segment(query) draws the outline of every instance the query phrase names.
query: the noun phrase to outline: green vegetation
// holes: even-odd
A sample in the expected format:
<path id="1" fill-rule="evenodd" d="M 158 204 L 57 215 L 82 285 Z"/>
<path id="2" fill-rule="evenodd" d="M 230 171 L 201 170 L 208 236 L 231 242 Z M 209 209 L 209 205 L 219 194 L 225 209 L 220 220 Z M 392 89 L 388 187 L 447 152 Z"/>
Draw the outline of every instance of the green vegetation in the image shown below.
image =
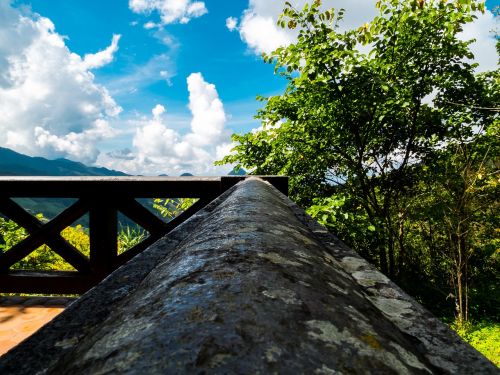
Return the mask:
<path id="1" fill-rule="evenodd" d="M 497 366 L 500 367 L 500 323 L 482 322 L 475 324 L 469 323 L 458 326 L 455 323 L 450 325 L 461 337 L 477 350 L 484 355 Z"/>
<path id="2" fill-rule="evenodd" d="M 139 227 L 122 226 L 118 235 L 118 255 L 128 250 L 143 241 L 147 236 L 147 232 Z"/>
<path id="3" fill-rule="evenodd" d="M 31 253 L 26 257 L 14 265 L 12 269 L 25 270 L 55 270 L 74 271 L 75 269 L 56 253 L 51 250 L 48 246 L 43 245 Z M 26 238 L 28 234 L 26 230 L 13 221 L 0 216 L 0 252 L 6 251 L 19 242 Z M 152 206 L 157 211 L 158 215 L 162 216 L 170 220 L 190 207 L 197 200 L 192 198 L 180 199 L 154 199 Z M 65 228 L 61 233 L 62 237 L 88 258 L 90 251 L 90 243 L 88 229 L 79 224 Z M 120 229 L 118 233 L 118 254 L 121 254 L 144 240 L 147 236 L 147 232 L 139 227 L 125 224 L 120 224 Z M 41 214 L 35 215 L 40 221 L 44 222 L 49 221 Z M 143 203 L 150 205 L 149 200 Z"/>
<path id="4" fill-rule="evenodd" d="M 469 49 L 470 41 L 462 41 L 458 36 L 465 24 L 473 21 L 476 12 L 484 11 L 484 3 L 472 0 L 382 0 L 377 2 L 378 17 L 355 30 L 339 31 L 343 10 L 320 10 L 320 0 L 296 10 L 288 2 L 278 23 L 282 28 L 299 29 L 297 42 L 263 56 L 266 62 L 274 64 L 276 73 L 286 78 L 288 85 L 282 95 L 259 99 L 265 104 L 256 117 L 262 121 L 262 130 L 232 137 L 237 146 L 219 164 L 234 163 L 255 174 L 278 174 L 290 176 L 290 196 L 313 216 L 437 315 L 454 321 L 453 326 L 470 342 L 485 352 L 498 353 L 499 341 L 490 339 L 487 344 L 478 344 L 480 338 L 498 331 L 500 291 L 499 207 L 500 185 L 499 175 L 500 127 L 500 70 L 478 74 Z M 491 321 L 489 328 L 470 330 L 474 321 Z"/>
<path id="5" fill-rule="evenodd" d="M 154 200 L 153 207 L 161 216 L 166 218 L 170 220 L 174 218 L 186 210 L 197 201 L 197 198 L 169 198 L 165 199 L 157 198 Z"/>
<path id="6" fill-rule="evenodd" d="M 24 270 L 52 270 L 75 271 L 75 269 L 56 253 L 47 246 L 42 245 L 12 267 L 13 269 Z M 13 221 L 0 217 L 0 240 L 4 239 L 0 244 L 0 251 L 6 251 L 13 246 L 27 237 L 28 234 L 26 230 Z M 88 257 L 90 252 L 90 243 L 88 229 L 79 224 L 73 227 L 67 227 L 61 232 L 61 236 L 83 254 Z M 147 233 L 139 228 L 135 227 L 125 226 L 120 229 L 118 236 L 118 253 L 120 254 L 137 244 L 147 237 Z M 35 216 L 42 221 L 47 221 L 41 214 Z"/>
<path id="7" fill-rule="evenodd" d="M 13 266 L 13 269 L 36 270 L 57 270 L 74 271 L 74 268 L 47 246 L 43 245 Z M 3 236 L 3 243 L 0 243 L 0 251 L 5 251 L 7 250 L 28 236 L 28 234 L 24 228 L 20 227 L 13 221 L 5 219 L 0 217 L 0 240 Z M 89 237 L 86 229 L 79 225 L 73 227 L 67 227 L 60 233 L 68 242 L 85 255 L 89 256 Z M 40 214 L 36 215 L 39 220 L 45 221 L 46 219 Z"/>

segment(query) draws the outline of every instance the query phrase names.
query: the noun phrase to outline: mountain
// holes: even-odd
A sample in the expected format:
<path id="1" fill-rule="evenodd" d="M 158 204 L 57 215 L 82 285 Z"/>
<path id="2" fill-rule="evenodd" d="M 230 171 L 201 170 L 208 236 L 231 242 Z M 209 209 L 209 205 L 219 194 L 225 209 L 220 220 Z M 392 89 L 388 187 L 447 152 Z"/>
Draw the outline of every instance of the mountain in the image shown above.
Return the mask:
<path id="1" fill-rule="evenodd" d="M 32 157 L 18 153 L 9 149 L 0 147 L 0 175 L 7 176 L 125 176 L 125 173 L 104 168 L 94 167 L 90 167 L 78 162 L 71 161 L 66 159 L 49 160 L 41 157 Z"/>
<path id="2" fill-rule="evenodd" d="M 237 171 L 236 168 L 233 168 L 229 173 L 228 175 L 233 176 L 240 176 L 247 175 L 247 173 L 245 169 L 241 168 L 240 167 Z"/>
<path id="3" fill-rule="evenodd" d="M 104 168 L 90 167 L 78 162 L 71 161 L 66 159 L 49 160 L 41 157 L 32 157 L 18 153 L 9 149 L 0 147 L 0 175 L 7 176 L 125 176 L 125 173 Z M 52 218 L 74 202 L 74 198 L 14 198 L 16 202 L 32 213 L 41 213 L 48 218 Z M 78 223 L 87 224 L 87 219 L 82 219 Z"/>

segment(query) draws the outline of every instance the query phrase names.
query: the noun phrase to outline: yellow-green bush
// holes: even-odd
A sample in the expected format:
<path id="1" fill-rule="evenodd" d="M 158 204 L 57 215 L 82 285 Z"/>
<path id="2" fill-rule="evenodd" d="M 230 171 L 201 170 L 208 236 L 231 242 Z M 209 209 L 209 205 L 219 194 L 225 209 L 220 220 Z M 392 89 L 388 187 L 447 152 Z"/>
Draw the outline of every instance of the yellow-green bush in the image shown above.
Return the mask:
<path id="1" fill-rule="evenodd" d="M 75 269 L 46 245 L 42 245 L 34 251 L 13 266 L 12 269 L 37 270 L 58 270 L 71 271 Z M 0 251 L 6 251 L 13 246 L 27 237 L 28 234 L 24 228 L 20 227 L 13 221 L 0 218 L 0 235 L 4 242 L 0 246 Z M 88 256 L 90 247 L 89 236 L 85 229 L 79 224 L 74 227 L 67 227 L 60 233 L 66 240 L 84 255 Z M 43 215 L 37 215 L 38 219 L 44 221 Z"/>
<path id="2" fill-rule="evenodd" d="M 43 245 L 38 248 L 13 266 L 12 269 L 35 270 L 49 270 L 72 271 L 75 269 L 46 245 Z M 0 252 L 9 250 L 10 248 L 24 239 L 28 236 L 27 231 L 12 220 L 5 219 L 0 217 Z M 75 225 L 64 229 L 61 233 L 62 237 L 83 254 L 88 257 L 90 252 L 90 242 L 88 230 L 81 225 Z M 139 228 L 125 226 L 121 228 L 118 238 L 118 253 L 122 253 L 140 242 L 147 237 L 147 233 Z M 40 213 L 37 218 L 42 221 L 47 221 Z"/>
<path id="3" fill-rule="evenodd" d="M 462 338 L 491 361 L 498 367 L 500 367 L 500 324 L 492 322 L 481 322 L 476 324 L 466 323 L 461 325 L 453 324 L 451 326 Z"/>

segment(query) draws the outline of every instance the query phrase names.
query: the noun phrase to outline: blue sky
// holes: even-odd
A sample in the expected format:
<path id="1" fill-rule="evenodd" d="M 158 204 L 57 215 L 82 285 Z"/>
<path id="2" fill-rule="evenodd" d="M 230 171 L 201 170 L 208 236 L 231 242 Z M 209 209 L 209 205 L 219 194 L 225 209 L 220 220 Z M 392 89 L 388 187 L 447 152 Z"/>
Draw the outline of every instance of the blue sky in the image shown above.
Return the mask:
<path id="1" fill-rule="evenodd" d="M 112 0 L 0 0 L 0 116 L 0 145 L 28 154 L 53 158 L 62 157 L 121 170 L 135 174 L 179 174 L 186 171 L 198 174 L 225 174 L 231 167 L 215 168 L 211 163 L 231 149 L 230 134 L 234 132 L 246 132 L 260 125 L 252 117 L 261 105 L 255 99 L 256 95 L 268 96 L 281 93 L 286 83 L 273 74 L 273 66 L 262 63 L 260 53 L 294 41 L 295 34 L 275 28 L 275 21 L 285 1 L 259 0 Z M 466 36 L 478 38 L 475 55 L 483 70 L 496 68 L 494 41 L 489 31 L 499 25 L 489 11 L 466 31 Z M 374 0 L 324 0 L 325 6 L 339 6 L 347 9 L 345 28 L 355 27 L 370 20 L 375 15 Z M 498 4 L 497 0 L 486 2 L 489 9 Z M 296 4 L 303 4 L 306 0 L 294 0 Z"/>
<path id="2" fill-rule="evenodd" d="M 208 13 L 185 24 L 168 24 L 162 32 L 156 29 L 146 30 L 143 26 L 147 21 L 159 22 L 159 17 L 156 11 L 149 16 L 133 13 L 127 5 L 127 1 L 57 0 L 32 0 L 28 2 L 34 11 L 51 19 L 56 26 L 57 32 L 68 37 L 66 43 L 70 50 L 81 55 L 105 48 L 109 44 L 113 34 L 121 34 L 120 47 L 112 63 L 94 72 L 98 81 L 112 85 L 115 80 L 130 74 L 137 68 L 145 65 L 156 56 L 166 54 L 170 61 L 164 63 L 164 69 L 172 75 L 170 87 L 163 79 L 151 82 L 135 93 L 124 91 L 113 96 L 125 110 L 149 111 L 159 102 L 164 103 L 173 112 L 189 116 L 189 111 L 186 106 L 188 95 L 185 82 L 187 76 L 193 72 L 201 72 L 207 81 L 215 84 L 222 101 L 229 110 L 233 105 L 243 127 L 258 106 L 254 99 L 257 94 L 269 94 L 277 92 L 283 87 L 283 82 L 273 77 L 273 67 L 262 62 L 259 56 L 248 52 L 247 46 L 241 41 L 238 34 L 229 32 L 225 24 L 227 17 L 241 15 L 248 5 L 247 1 L 205 1 Z M 161 36 L 173 38 L 174 46 L 169 46 L 160 41 Z"/>

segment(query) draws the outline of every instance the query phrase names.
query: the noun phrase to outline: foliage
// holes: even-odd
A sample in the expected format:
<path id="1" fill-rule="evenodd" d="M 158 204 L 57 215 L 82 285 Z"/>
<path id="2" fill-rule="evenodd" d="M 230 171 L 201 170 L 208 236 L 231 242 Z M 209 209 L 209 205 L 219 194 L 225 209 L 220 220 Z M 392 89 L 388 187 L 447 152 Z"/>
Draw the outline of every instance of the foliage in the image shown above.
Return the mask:
<path id="1" fill-rule="evenodd" d="M 350 246 L 358 250 L 361 255 L 372 262 L 375 262 L 370 251 L 365 251 L 376 245 L 378 238 L 375 227 L 371 223 L 369 218 L 363 208 L 352 199 L 352 195 L 344 191 L 340 191 L 329 197 L 321 198 L 315 198 L 312 205 L 305 211 L 314 218 L 321 224 L 333 231 L 340 238 L 349 243 Z"/>
<path id="2" fill-rule="evenodd" d="M 74 271 L 75 269 L 56 253 L 50 249 L 46 244 L 38 248 L 13 266 L 12 269 L 35 270 L 61 270 Z M 27 237 L 28 234 L 26 230 L 13 221 L 0 216 L 0 251 L 6 251 Z M 90 252 L 90 242 L 88 230 L 79 224 L 65 228 L 61 233 L 62 237 L 64 238 L 79 251 L 83 254 L 88 257 Z M 126 225 L 121 227 L 118 236 L 118 254 L 121 254 L 144 240 L 147 236 L 147 232 L 139 227 Z M 191 206 L 197 199 L 154 199 L 154 208 L 163 216 L 171 219 Z M 41 214 L 35 215 L 40 221 L 44 222 L 49 221 Z"/>
<path id="3" fill-rule="evenodd" d="M 186 210 L 198 200 L 195 198 L 168 198 L 164 199 L 160 198 L 155 198 L 153 201 L 153 207 L 159 215 L 170 220 L 171 220 Z M 122 227 L 118 237 L 119 253 L 121 253 L 129 249 L 144 240 L 147 236 L 147 232 L 141 229 L 128 226 Z"/>
<path id="4" fill-rule="evenodd" d="M 76 270 L 48 247 L 49 246 L 43 245 L 31 253 L 13 266 L 13 269 L 34 270 L 58 270 L 73 271 Z M 13 246 L 27 237 L 26 230 L 13 221 L 0 217 L 0 238 L 4 241 L 0 245 L 0 251 L 7 251 Z M 61 233 L 62 237 L 84 255 L 88 257 L 90 252 L 90 240 L 88 230 L 81 225 L 75 225 L 77 226 L 65 228 Z M 147 234 L 145 231 L 135 227 L 126 226 L 121 228 L 118 234 L 118 254 L 122 253 L 134 246 L 146 238 Z M 46 221 L 42 214 L 35 215 L 39 220 Z"/>
<path id="5" fill-rule="evenodd" d="M 452 288 L 452 295 L 455 305 L 457 319 L 467 320 L 470 302 L 469 297 L 476 298 L 482 294 L 482 307 L 474 306 L 476 318 L 485 313 L 500 318 L 499 311 L 494 302 L 500 300 L 498 287 L 500 280 L 498 271 L 500 267 L 498 232 L 500 221 L 498 197 L 500 193 L 498 162 L 499 148 L 497 136 L 492 137 L 488 132 L 467 141 L 450 142 L 446 149 L 439 153 L 430 165 L 429 173 L 423 174 L 420 189 L 420 199 L 426 203 L 415 202 L 413 212 L 409 218 L 413 225 L 418 224 L 406 238 L 407 243 L 419 236 L 427 239 L 428 247 L 432 247 L 435 253 L 433 257 L 443 265 L 437 269 L 440 273 L 447 276 Z M 498 123 L 488 129 L 498 128 Z M 418 248 L 413 248 L 413 252 L 418 254 Z"/>
<path id="6" fill-rule="evenodd" d="M 165 199 L 157 198 L 154 201 L 153 208 L 158 211 L 159 214 L 164 217 L 170 219 L 174 218 L 194 204 L 198 200 L 195 198 L 169 198 Z"/>
<path id="7" fill-rule="evenodd" d="M 474 81 L 473 65 L 466 61 L 471 55 L 467 44 L 456 37 L 464 25 L 474 19 L 473 11 L 483 7 L 474 1 L 447 2 L 439 1 L 426 2 L 386 0 L 378 2 L 379 15 L 372 22 L 354 30 L 339 32 L 338 25 L 342 18 L 342 11 L 329 10 L 321 13 L 319 0 L 299 11 L 288 4 L 279 23 L 282 27 L 299 28 L 298 42 L 289 46 L 279 48 L 264 59 L 276 64 L 276 71 L 288 80 L 288 86 L 282 95 L 263 99 L 267 104 L 256 116 L 263 121 L 263 131 L 232 136 L 237 143 L 233 154 L 224 158 L 222 163 L 236 163 L 258 174 L 285 174 L 291 177 L 290 188 L 293 198 L 308 207 L 314 198 L 332 195 L 335 186 L 340 184 L 348 188 L 362 207 L 379 237 L 371 254 L 385 273 L 396 276 L 399 270 L 394 250 L 398 229 L 391 214 L 397 207 L 400 196 L 414 184 L 412 165 L 432 153 L 439 141 L 443 141 L 451 130 L 443 120 L 442 110 L 425 102 L 431 94 L 439 96 L 442 102 L 457 101 Z M 372 46 L 370 53 L 360 52 L 361 45 Z"/>
<path id="8" fill-rule="evenodd" d="M 0 242 L 0 251 L 4 252 L 14 245 L 16 244 L 26 237 L 26 233 L 24 229 L 18 226 L 14 221 L 10 220 L 0 217 L 0 235 L 1 233 Z M 42 217 L 38 214 L 37 217 L 39 219 Z"/>
<path id="9" fill-rule="evenodd" d="M 476 324 L 470 323 L 464 325 L 455 323 L 451 324 L 451 328 L 455 330 L 462 338 L 491 361 L 498 367 L 500 367 L 500 324 L 484 321 Z"/>
<path id="10" fill-rule="evenodd" d="M 47 246 L 43 245 L 38 248 L 13 266 L 13 269 L 36 270 L 59 270 L 72 271 L 75 269 Z M 28 235 L 25 229 L 19 226 L 14 221 L 5 219 L 0 217 L 0 232 L 3 242 L 0 246 L 0 250 L 5 251 L 24 239 Z M 88 256 L 90 247 L 88 232 L 80 225 L 73 227 L 67 227 L 60 233 L 68 242 L 85 255 Z M 35 216 L 42 221 L 46 221 L 43 215 L 39 214 Z"/>
<path id="11" fill-rule="evenodd" d="M 137 227 L 126 226 L 122 227 L 118 235 L 118 255 L 128 250 L 143 241 L 147 236 L 147 232 Z"/>

